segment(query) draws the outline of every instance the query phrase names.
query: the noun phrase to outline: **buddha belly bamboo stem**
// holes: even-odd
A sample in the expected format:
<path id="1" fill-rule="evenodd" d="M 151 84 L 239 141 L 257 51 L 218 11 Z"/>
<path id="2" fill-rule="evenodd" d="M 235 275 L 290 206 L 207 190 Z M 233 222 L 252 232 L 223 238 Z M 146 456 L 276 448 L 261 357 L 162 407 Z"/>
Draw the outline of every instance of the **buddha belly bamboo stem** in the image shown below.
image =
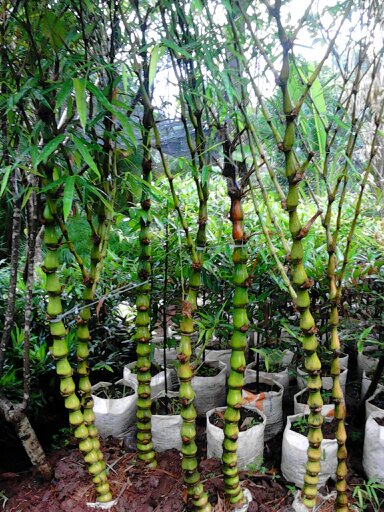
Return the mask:
<path id="1" fill-rule="evenodd" d="M 231 342 L 230 374 L 228 380 L 227 406 L 225 414 L 224 437 L 222 463 L 224 478 L 225 493 L 232 505 L 242 503 L 244 497 L 240 484 L 237 463 L 237 443 L 239 432 L 240 409 L 242 404 L 242 388 L 244 384 L 244 373 L 246 364 L 244 352 L 247 344 L 246 335 L 249 323 L 247 315 L 248 293 L 248 275 L 246 266 L 247 258 L 247 251 L 245 247 L 246 238 L 243 229 L 243 214 L 240 195 L 236 197 L 231 195 L 230 219 L 232 223 L 232 235 L 234 243 L 233 255 L 235 292 L 233 302 L 233 331 Z"/>
<path id="2" fill-rule="evenodd" d="M 157 463 L 153 446 L 151 428 L 151 390 L 150 383 L 151 379 L 150 340 L 150 294 L 151 286 L 149 281 L 152 271 L 151 258 L 150 227 L 151 223 L 150 210 L 151 203 L 148 191 L 144 189 L 142 194 L 141 203 L 140 234 L 139 236 L 140 244 L 139 265 L 138 276 L 142 283 L 140 287 L 136 301 L 137 314 L 136 319 L 136 331 L 137 345 L 136 349 L 137 361 L 138 394 L 137 409 L 137 446 L 139 459 L 143 461 L 150 467 L 156 467 Z M 149 184 L 151 178 L 152 164 L 150 152 L 150 131 L 151 125 L 146 108 L 142 119 L 149 121 L 143 123 L 143 152 L 142 169 L 143 181 Z"/>
<path id="3" fill-rule="evenodd" d="M 292 242 L 290 257 L 292 268 L 292 278 L 297 296 L 295 303 L 300 315 L 300 326 L 303 337 L 303 347 L 305 354 L 305 368 L 308 374 L 308 383 L 309 393 L 308 404 L 310 411 L 308 421 L 309 427 L 308 440 L 309 444 L 304 485 L 302 491 L 303 503 L 307 508 L 311 508 L 315 505 L 317 492 L 318 475 L 320 471 L 322 433 L 321 429 L 322 421 L 321 410 L 323 403 L 320 391 L 322 383 L 320 374 L 321 368 L 321 363 L 316 351 L 318 344 L 316 336 L 317 331 L 313 317 L 310 311 L 310 299 L 308 291 L 312 284 L 306 273 L 303 263 L 303 255 L 304 249 L 302 239 L 306 236 L 306 231 L 301 224 L 297 210 L 299 202 L 299 191 L 298 168 L 293 149 L 295 141 L 295 117 L 288 91 L 289 63 L 288 51 L 284 51 L 283 60 L 283 65 L 280 76 L 280 85 L 283 96 L 283 106 L 286 122 L 285 132 L 282 147 L 285 158 L 285 172 L 289 185 L 288 194 L 286 198 L 286 206 L 289 216 L 289 226 Z"/>
<path id="4" fill-rule="evenodd" d="M 52 355 L 56 362 L 56 371 L 60 379 L 60 392 L 65 400 L 65 406 L 69 413 L 69 423 L 75 428 L 74 435 L 79 441 L 79 447 L 83 454 L 98 494 L 98 501 L 107 502 L 112 499 L 105 470 L 106 466 L 99 448 L 99 442 L 95 434 L 95 429 L 92 425 L 87 426 L 86 421 L 87 415 L 82 412 L 81 403 L 75 391 L 75 384 L 73 378 L 73 371 L 67 357 L 68 353 L 66 338 L 66 329 L 61 318 L 63 310 L 61 300 L 61 286 L 57 273 L 59 262 L 58 254 L 59 242 L 55 218 L 47 202 L 43 215 L 45 224 L 44 241 L 47 249 L 43 269 L 47 276 L 46 288 L 48 293 L 47 315 L 50 323 L 50 333 L 53 339 L 53 344 L 50 350 Z"/>
<path id="5" fill-rule="evenodd" d="M 335 509 L 339 512 L 346 512 L 348 508 L 347 484 L 346 480 L 347 474 L 347 467 L 346 463 L 347 455 L 346 442 L 347 436 L 344 422 L 346 413 L 345 404 L 345 399 L 340 384 L 339 377 L 341 372 L 339 355 L 340 353 L 340 342 L 338 332 L 339 318 L 338 309 L 339 299 L 337 291 L 336 278 L 336 257 L 333 251 L 329 249 L 329 258 L 327 274 L 329 285 L 329 297 L 331 305 L 331 310 L 329 320 L 329 325 L 331 329 L 330 349 L 333 353 L 333 358 L 331 368 L 331 374 L 333 378 L 332 394 L 332 398 L 335 405 L 336 437 L 338 445 L 337 458 L 338 462 L 336 472 L 336 484 L 337 496 Z"/>
<path id="6" fill-rule="evenodd" d="M 100 449 L 100 443 L 98 437 L 98 432 L 94 424 L 95 416 L 93 410 L 93 401 L 91 393 L 91 383 L 89 377 L 89 369 L 88 360 L 90 339 L 89 322 L 91 318 L 91 311 L 90 307 L 85 307 L 81 311 L 77 320 L 77 357 L 78 361 L 77 368 L 77 373 L 79 376 L 79 392 L 83 414 L 84 422 L 88 429 L 89 437 L 93 442 L 95 454 L 92 456 L 99 461 L 103 461 L 103 455 Z M 97 237 L 95 233 L 92 238 L 91 261 L 89 276 L 84 283 L 83 300 L 86 305 L 94 302 L 96 292 L 96 288 L 99 281 L 103 262 L 106 252 L 111 221 L 111 213 L 102 202 L 98 208 L 98 216 Z M 108 483 L 102 479 L 101 486 L 107 487 Z M 92 457 L 88 454 L 88 458 Z"/>
<path id="7" fill-rule="evenodd" d="M 182 445 L 182 466 L 184 478 L 194 509 L 203 512 L 210 512 L 212 508 L 208 500 L 208 496 L 201 482 L 198 470 L 196 438 L 196 427 L 195 422 L 197 414 L 193 404 L 194 392 L 191 383 L 193 372 L 190 362 L 192 353 L 191 337 L 194 332 L 193 312 L 197 309 L 197 293 L 200 285 L 201 273 L 201 263 L 199 255 L 180 206 L 179 199 L 174 184 L 174 178 L 162 148 L 160 134 L 156 123 L 151 114 L 151 124 L 157 149 L 160 155 L 162 164 L 169 183 L 173 204 L 185 234 L 186 242 L 191 255 L 192 265 L 187 296 L 182 303 L 182 315 L 180 325 L 181 337 L 178 356 L 179 363 L 178 372 L 180 383 L 179 397 L 181 406 L 182 425 L 181 429 Z M 152 113 L 151 101 L 141 81 L 141 88 L 144 106 Z"/>

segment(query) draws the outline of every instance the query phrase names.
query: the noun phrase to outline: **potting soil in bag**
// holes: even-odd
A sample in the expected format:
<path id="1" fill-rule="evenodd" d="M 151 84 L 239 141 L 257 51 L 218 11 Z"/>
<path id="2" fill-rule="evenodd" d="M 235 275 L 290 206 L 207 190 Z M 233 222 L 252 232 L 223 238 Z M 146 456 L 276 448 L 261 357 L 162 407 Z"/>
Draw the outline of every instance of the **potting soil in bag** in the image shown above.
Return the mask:
<path id="1" fill-rule="evenodd" d="M 237 454 L 238 460 L 238 466 L 239 470 L 244 470 L 249 465 L 254 463 L 261 464 L 263 459 L 264 441 L 264 433 L 266 422 L 266 417 L 261 411 L 257 410 L 259 414 L 263 419 L 262 423 L 256 425 L 244 431 L 239 433 Z M 218 407 L 207 412 L 206 416 L 207 454 L 207 458 L 212 458 L 221 459 L 223 448 L 224 433 L 223 429 L 212 424 L 209 419 L 215 411 L 225 412 L 226 407 Z M 245 409 L 255 410 L 254 407 L 244 406 Z"/>
<path id="2" fill-rule="evenodd" d="M 365 429 L 365 434 L 363 454 L 363 467 L 366 474 L 369 479 L 376 479 L 379 483 L 384 484 L 384 426 L 379 425 L 376 420 L 376 418 L 381 420 L 384 425 L 384 411 L 378 411 L 370 414 L 366 422 Z"/>
<path id="3" fill-rule="evenodd" d="M 284 369 L 278 372 L 270 372 L 260 371 L 259 376 L 269 378 L 274 380 L 281 384 L 286 391 L 289 386 L 289 373 L 287 368 Z M 245 373 L 245 378 L 249 377 L 255 381 L 256 379 L 256 361 L 247 366 Z"/>
<path id="4" fill-rule="evenodd" d="M 308 375 L 306 371 L 301 367 L 297 367 L 297 382 L 299 389 L 303 389 L 307 387 Z M 341 367 L 341 372 L 339 378 L 340 385 L 344 395 L 345 395 L 346 383 L 347 381 L 348 369 L 342 366 Z M 322 390 L 331 390 L 333 386 L 333 380 L 332 376 L 322 376 Z"/>
<path id="5" fill-rule="evenodd" d="M 222 361 L 225 365 L 226 363 L 226 375 L 228 378 L 230 371 L 230 365 L 231 349 L 225 350 L 221 350 L 207 349 L 205 353 L 205 361 L 207 362 L 218 361 Z"/>
<path id="6" fill-rule="evenodd" d="M 182 444 L 181 435 L 182 415 L 164 415 L 152 414 L 151 424 L 152 426 L 152 441 L 156 452 L 161 452 L 169 449 L 176 448 L 177 450 L 181 450 Z M 177 397 L 177 393 L 172 392 L 168 393 L 168 397 Z M 164 394 L 160 395 L 164 397 Z"/>
<path id="7" fill-rule="evenodd" d="M 298 419 L 302 417 L 302 414 L 287 416 L 287 424 L 284 431 L 282 449 L 281 470 L 285 479 L 290 482 L 293 482 L 297 487 L 302 488 L 304 484 L 304 477 L 306 468 L 308 443 L 307 437 L 297 432 L 291 431 L 291 425 Z M 335 476 L 337 465 L 337 440 L 324 439 L 321 444 L 322 451 L 321 468 L 319 475 L 318 487 L 323 486 L 330 477 L 335 480 Z"/>
<path id="8" fill-rule="evenodd" d="M 304 388 L 304 389 L 300 391 L 294 395 L 294 415 L 301 414 L 309 414 L 310 410 L 307 404 L 300 401 L 303 395 L 308 392 L 308 388 Z M 326 404 L 322 406 L 321 413 L 323 417 L 328 418 L 334 418 L 334 412 L 335 408 L 334 404 Z"/>
<path id="9" fill-rule="evenodd" d="M 384 413 L 384 408 L 382 408 L 372 403 L 378 395 L 380 395 L 383 391 L 384 393 L 384 386 L 380 385 L 379 384 L 376 390 L 372 396 L 367 400 L 366 400 L 365 404 L 366 420 L 372 413 L 376 412 L 380 412 L 383 411 Z"/>
<path id="10" fill-rule="evenodd" d="M 357 357 L 357 370 L 359 379 L 361 379 L 364 371 L 367 373 L 371 371 L 371 370 L 375 370 L 378 363 L 378 358 L 369 356 L 370 352 L 377 351 L 379 347 L 367 347 L 363 353 L 358 352 Z"/>
<path id="11" fill-rule="evenodd" d="M 259 382 L 270 386 L 274 385 L 275 390 L 261 392 L 258 394 L 242 389 L 243 404 L 252 406 L 264 413 L 266 417 L 266 423 L 264 435 L 264 440 L 267 441 L 271 439 L 281 431 L 283 427 L 283 415 L 282 404 L 284 389 L 282 385 L 276 381 L 265 377 L 259 377 Z M 253 383 L 254 381 L 249 376 L 245 378 L 245 384 Z"/>
<path id="12" fill-rule="evenodd" d="M 94 405 L 93 410 L 95 414 L 95 425 L 102 437 L 112 436 L 117 437 L 125 432 L 135 421 L 136 417 L 137 389 L 132 385 L 120 380 L 115 384 L 126 384 L 135 389 L 135 393 L 125 397 L 116 399 L 108 398 L 102 398 L 92 394 Z M 92 387 L 92 393 L 104 387 L 111 387 L 111 383 L 101 382 Z"/>

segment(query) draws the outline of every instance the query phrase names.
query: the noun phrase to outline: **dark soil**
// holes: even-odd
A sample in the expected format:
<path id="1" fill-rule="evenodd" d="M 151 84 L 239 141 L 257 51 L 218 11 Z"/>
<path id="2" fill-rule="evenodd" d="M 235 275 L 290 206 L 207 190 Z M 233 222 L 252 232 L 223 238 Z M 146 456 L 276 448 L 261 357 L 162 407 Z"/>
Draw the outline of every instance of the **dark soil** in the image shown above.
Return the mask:
<path id="1" fill-rule="evenodd" d="M 384 427 L 384 418 L 374 418 L 377 424 L 380 426 Z"/>
<path id="2" fill-rule="evenodd" d="M 149 470 L 138 463 L 134 453 L 125 453 L 116 441 L 108 441 L 108 447 L 104 448 L 107 463 L 111 468 L 109 479 L 113 495 L 118 499 L 116 505 L 109 510 L 115 512 L 185 512 L 187 508 L 187 496 L 184 490 L 181 468 L 181 457 L 177 450 L 168 450 L 158 455 L 158 468 Z M 0 485 L 8 499 L 3 510 L 7 512 L 88 512 L 93 509 L 87 507 L 87 502 L 95 502 L 96 495 L 78 449 L 68 448 L 51 455 L 50 460 L 54 468 L 54 479 L 48 483 L 42 482 L 33 470 L 19 474 L 14 473 L 0 474 Z M 250 471 L 239 474 L 244 484 L 251 492 L 253 499 L 248 512 L 281 512 L 292 500 L 283 483 L 279 483 L 271 473 L 262 474 Z M 224 487 L 220 461 L 202 458 L 199 468 L 204 485 L 209 494 L 211 502 L 217 511 L 224 511 Z"/>
<path id="3" fill-rule="evenodd" d="M 375 372 L 375 369 L 371 369 L 366 375 L 368 379 L 372 380 L 374 376 Z M 384 374 L 383 372 L 379 381 L 380 384 L 384 384 Z"/>
<path id="4" fill-rule="evenodd" d="M 119 399 L 129 396 L 133 395 L 135 391 L 129 385 L 119 384 L 113 384 L 110 386 L 106 386 L 101 388 L 94 392 L 94 395 L 100 397 L 100 398 Z"/>
<path id="5" fill-rule="evenodd" d="M 291 427 L 292 431 L 299 433 L 307 437 L 309 431 L 309 427 L 307 423 L 308 416 L 304 416 L 293 423 Z M 325 420 L 322 426 L 323 439 L 335 439 L 335 423 L 332 421 L 328 422 Z"/>
<path id="6" fill-rule="evenodd" d="M 260 415 L 255 410 L 249 409 L 242 407 L 240 410 L 240 419 L 239 423 L 240 427 L 239 429 L 241 432 L 250 429 L 250 428 L 259 424 L 263 421 Z M 218 411 L 216 410 L 209 418 L 210 423 L 222 429 L 224 428 L 224 411 Z"/>
<path id="7" fill-rule="evenodd" d="M 383 391 L 379 393 L 375 396 L 375 398 L 370 402 L 374 405 L 379 408 L 384 410 L 384 391 Z"/>
<path id="8" fill-rule="evenodd" d="M 280 390 L 277 386 L 264 383 L 259 383 L 259 385 L 258 386 L 256 382 L 252 382 L 244 385 L 243 389 L 251 393 L 258 394 L 262 392 L 269 392 L 273 391 L 277 392 Z"/>
<path id="9" fill-rule="evenodd" d="M 163 371 L 161 367 L 160 366 L 153 363 L 152 362 L 150 369 L 151 377 L 153 377 L 160 373 L 162 371 Z M 136 365 L 135 367 L 131 369 L 131 372 L 135 374 L 139 373 Z"/>
<path id="10" fill-rule="evenodd" d="M 328 391 L 323 391 L 321 394 L 323 401 L 325 405 L 328 405 L 332 403 L 332 399 L 331 392 L 327 390 Z M 298 397 L 298 403 L 305 404 L 307 404 L 309 392 L 307 391 Z"/>
<path id="11" fill-rule="evenodd" d="M 180 414 L 180 400 L 176 397 L 160 397 L 152 401 L 151 412 L 155 415 L 175 415 Z"/>
<path id="12" fill-rule="evenodd" d="M 222 370 L 222 368 L 211 366 L 207 363 L 204 363 L 198 367 L 196 372 L 193 376 L 204 377 L 213 377 L 218 375 Z"/>

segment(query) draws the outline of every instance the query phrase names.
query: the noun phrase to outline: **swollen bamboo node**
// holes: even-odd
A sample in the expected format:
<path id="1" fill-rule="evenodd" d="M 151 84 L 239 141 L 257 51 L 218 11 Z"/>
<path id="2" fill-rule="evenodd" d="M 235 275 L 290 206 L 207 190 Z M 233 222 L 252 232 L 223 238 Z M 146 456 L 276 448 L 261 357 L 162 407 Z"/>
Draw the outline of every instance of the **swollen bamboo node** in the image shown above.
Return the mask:
<path id="1" fill-rule="evenodd" d="M 157 466 L 156 455 L 153 448 L 151 428 L 151 389 L 150 384 L 151 380 L 150 339 L 150 285 L 143 283 L 139 288 L 139 292 L 136 301 L 137 314 L 136 317 L 136 331 L 137 345 L 136 349 L 137 361 L 138 398 L 137 403 L 137 441 L 138 457 L 149 467 L 153 468 Z M 151 247 L 150 243 L 151 237 L 150 227 L 151 219 L 149 211 L 150 209 L 150 201 L 144 191 L 141 203 L 142 212 L 147 214 L 140 217 L 140 232 L 139 237 L 140 247 L 138 276 L 142 281 L 146 281 L 151 274 Z M 146 181 L 150 180 L 151 162 L 148 154 L 143 159 L 143 176 Z"/>
<path id="2" fill-rule="evenodd" d="M 237 463 L 237 443 L 239 432 L 240 409 L 242 404 L 242 388 L 244 384 L 244 373 L 246 364 L 244 352 L 247 344 L 246 335 L 249 323 L 246 309 L 248 302 L 248 274 L 246 266 L 247 259 L 246 240 L 243 229 L 243 212 L 240 198 L 231 197 L 230 219 L 232 223 L 232 234 L 235 245 L 233 251 L 235 291 L 233 301 L 233 325 L 234 329 L 231 339 L 231 355 L 230 364 L 231 368 L 228 380 L 227 406 L 224 416 L 225 421 L 222 463 L 225 491 L 227 497 L 232 505 L 239 504 L 245 500 L 240 484 Z"/>
<path id="3" fill-rule="evenodd" d="M 103 486 L 96 486 L 99 502 L 107 502 L 112 500 L 105 472 L 105 465 L 102 461 L 103 455 L 99 449 L 100 445 L 97 439 L 97 429 L 88 426 L 93 422 L 94 416 L 92 409 L 92 401 L 87 403 L 87 408 L 82 413 L 82 405 L 75 391 L 75 384 L 72 377 L 73 371 L 67 358 L 68 350 L 66 339 L 66 329 L 60 317 L 63 311 L 61 300 L 61 287 L 57 273 L 59 262 L 58 254 L 59 240 L 56 227 L 56 222 L 47 204 L 44 210 L 45 229 L 44 240 L 47 250 L 43 269 L 49 269 L 47 284 L 48 299 L 47 312 L 50 322 L 50 333 L 53 339 L 53 343 L 50 349 L 53 358 L 56 362 L 56 371 L 60 379 L 60 391 L 64 399 L 64 404 L 69 413 L 69 424 L 75 428 L 74 433 L 75 437 L 80 440 L 79 449 L 83 454 L 90 474 L 99 481 L 104 481 Z M 83 389 L 90 393 L 90 385 L 87 379 L 80 379 L 80 396 Z M 86 332 L 82 331 L 84 337 Z"/>

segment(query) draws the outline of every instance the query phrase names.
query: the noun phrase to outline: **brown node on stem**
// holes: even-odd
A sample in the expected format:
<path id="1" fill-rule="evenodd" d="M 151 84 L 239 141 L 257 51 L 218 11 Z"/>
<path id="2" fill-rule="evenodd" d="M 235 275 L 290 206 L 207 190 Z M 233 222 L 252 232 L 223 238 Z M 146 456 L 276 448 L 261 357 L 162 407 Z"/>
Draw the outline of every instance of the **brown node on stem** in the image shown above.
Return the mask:
<path id="1" fill-rule="evenodd" d="M 193 262 L 192 265 L 192 269 L 197 272 L 201 270 L 202 266 L 201 262 Z"/>
<path id="2" fill-rule="evenodd" d="M 92 236 L 92 240 L 93 244 L 97 245 L 100 244 L 101 240 L 101 237 L 97 234 L 95 232 Z"/>
<path id="3" fill-rule="evenodd" d="M 51 274 L 56 272 L 56 269 L 51 270 L 47 269 L 44 265 L 42 267 L 41 265 L 41 270 L 46 274 Z"/>
<path id="4" fill-rule="evenodd" d="M 138 273 L 138 277 L 142 280 L 147 280 L 147 279 L 149 276 L 149 274 L 147 270 L 141 269 Z"/>
<path id="5" fill-rule="evenodd" d="M 178 353 L 177 356 L 177 358 L 180 362 L 182 364 L 186 363 L 187 359 L 188 361 L 188 356 L 186 356 L 186 355 L 182 353 Z"/>
<path id="6" fill-rule="evenodd" d="M 83 284 L 87 287 L 89 288 L 93 286 L 94 282 L 94 279 L 92 277 L 88 276 L 83 279 Z"/>
<path id="7" fill-rule="evenodd" d="M 307 335 L 312 335 L 317 333 L 318 331 L 318 327 L 315 326 L 317 325 L 313 325 L 310 329 L 302 329 L 303 333 L 305 333 Z"/>
<path id="8" fill-rule="evenodd" d="M 141 203 L 141 206 L 143 210 L 149 210 L 151 206 L 151 202 L 150 198 L 148 198 L 144 199 Z"/>
<path id="9" fill-rule="evenodd" d="M 253 277 L 252 276 L 248 276 L 245 280 L 242 285 L 244 287 L 249 287 L 251 286 L 253 281 Z"/>
<path id="10" fill-rule="evenodd" d="M 299 288 L 302 289 L 307 289 L 311 288 L 314 284 L 314 280 L 310 278 L 307 278 L 304 282 Z"/>
<path id="11" fill-rule="evenodd" d="M 289 180 L 291 184 L 297 184 L 301 182 L 303 178 L 303 173 L 299 171 Z"/>
<path id="12" fill-rule="evenodd" d="M 186 300 L 183 300 L 182 303 L 182 315 L 188 318 L 192 318 L 192 315 L 193 307 L 192 303 Z"/>
<path id="13" fill-rule="evenodd" d="M 203 216 L 199 217 L 199 218 L 197 222 L 199 226 L 204 227 L 207 223 L 207 216 Z"/>

